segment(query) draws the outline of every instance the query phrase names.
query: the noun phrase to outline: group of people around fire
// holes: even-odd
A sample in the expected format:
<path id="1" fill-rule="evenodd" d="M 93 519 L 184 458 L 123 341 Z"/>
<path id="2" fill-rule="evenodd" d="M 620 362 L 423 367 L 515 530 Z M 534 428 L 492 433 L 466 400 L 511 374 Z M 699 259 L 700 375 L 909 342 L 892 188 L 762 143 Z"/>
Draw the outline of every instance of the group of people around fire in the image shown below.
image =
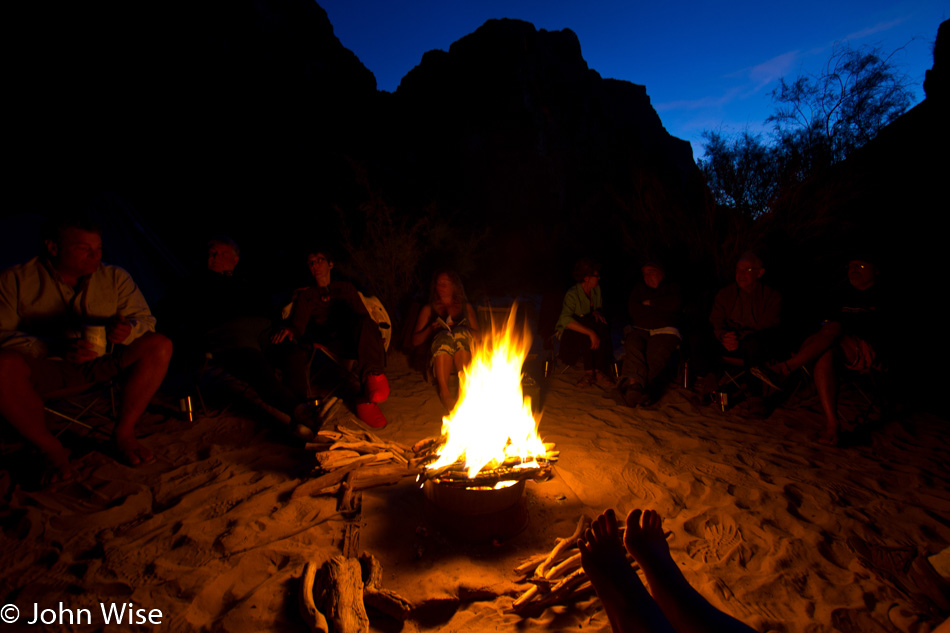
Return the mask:
<path id="1" fill-rule="evenodd" d="M 351 405 L 358 418 L 371 427 L 383 427 L 387 421 L 379 405 L 389 397 L 384 338 L 363 297 L 351 283 L 334 278 L 335 259 L 329 248 L 312 248 L 305 260 L 314 282 L 296 291 L 280 319 L 275 319 L 268 291 L 238 273 L 240 246 L 223 235 L 207 243 L 207 267 L 184 284 L 169 318 L 176 327 L 156 331 L 156 320 L 137 285 L 125 270 L 102 262 L 102 229 L 82 218 L 72 218 L 49 227 L 41 255 L 0 273 L 0 415 L 51 461 L 54 478 L 73 477 L 68 451 L 45 425 L 44 401 L 70 395 L 116 378 L 124 384 L 113 439 L 115 451 L 132 466 L 154 460 L 153 452 L 135 436 L 135 424 L 165 379 L 174 346 L 199 351 L 229 373 L 251 385 L 264 402 L 287 415 L 292 428 L 311 433 L 321 424 L 312 397 L 309 370 L 314 354 L 324 354 L 350 369 L 354 385 Z M 760 256 L 750 252 L 738 258 L 734 282 L 716 293 L 706 328 L 684 329 L 682 293 L 660 260 L 645 261 L 630 295 L 619 377 L 616 373 L 610 331 L 603 309 L 599 265 L 584 258 L 574 268 L 575 285 L 566 292 L 555 328 L 561 357 L 568 365 L 583 361 L 582 385 L 600 384 L 633 408 L 655 403 L 671 380 L 675 357 L 686 358 L 700 394 L 716 390 L 720 365 L 739 364 L 758 379 L 749 387 L 755 404 L 764 385 L 780 390 L 791 373 L 810 367 L 827 422 L 821 442 L 836 445 L 842 425 L 836 409 L 837 377 L 842 369 L 865 373 L 881 369 L 886 358 L 882 334 L 885 313 L 873 258 L 858 256 L 848 262 L 848 280 L 805 340 L 790 348 L 782 335 L 782 296 L 762 280 L 766 269 Z M 450 373 L 466 371 L 480 324 L 457 273 L 443 270 L 432 279 L 429 301 L 418 310 L 410 337 L 413 346 L 427 346 L 439 397 L 446 410 L 451 410 Z M 97 349 L 86 334 L 90 329 L 103 331 L 109 349 Z"/>
<path id="2" fill-rule="evenodd" d="M 813 378 L 827 425 L 817 441 L 830 446 L 838 445 L 843 423 L 837 412 L 837 381 L 842 369 L 861 375 L 884 370 L 887 360 L 887 301 L 877 282 L 879 271 L 870 253 L 854 254 L 847 263 L 847 282 L 837 286 L 832 297 L 817 300 L 819 319 L 803 327 L 811 333 L 797 343 L 783 319 L 782 294 L 763 281 L 766 270 L 762 257 L 751 251 L 740 255 L 735 270 L 735 281 L 716 292 L 706 320 L 687 328 L 683 312 L 684 299 L 679 284 L 668 278 L 664 264 L 656 260 L 645 261 L 628 299 L 628 315 L 618 373 L 613 370 L 614 355 L 610 345 L 610 330 L 604 317 L 599 265 L 586 258 L 578 261 L 573 272 L 576 283 L 566 294 L 556 328 L 560 340 L 559 357 L 569 365 L 582 358 L 585 370 L 580 385 L 599 384 L 615 391 L 628 407 L 648 406 L 658 399 L 676 372 L 678 359 L 695 378 L 693 389 L 703 397 L 719 391 L 723 372 L 744 370 L 756 379 L 745 384 L 749 413 L 764 418 L 769 412 L 765 392 L 782 393 L 793 373 L 805 369 Z"/>

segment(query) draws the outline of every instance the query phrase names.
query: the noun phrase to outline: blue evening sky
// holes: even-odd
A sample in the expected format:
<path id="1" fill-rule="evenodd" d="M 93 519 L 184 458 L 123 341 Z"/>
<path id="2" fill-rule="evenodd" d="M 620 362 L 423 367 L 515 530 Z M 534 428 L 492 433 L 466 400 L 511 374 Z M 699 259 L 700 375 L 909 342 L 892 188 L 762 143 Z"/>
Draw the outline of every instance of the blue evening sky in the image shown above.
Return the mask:
<path id="1" fill-rule="evenodd" d="M 820 71 L 836 42 L 879 45 L 887 52 L 902 48 L 893 57 L 899 68 L 913 79 L 917 102 L 923 98 L 923 73 L 932 66 L 932 47 L 939 24 L 950 15 L 950 2 L 933 0 L 803 0 L 793 3 L 758 1 L 715 2 L 694 0 L 641 2 L 613 0 L 479 0 L 317 0 L 327 13 L 338 38 L 375 76 L 379 90 L 394 91 L 405 74 L 419 63 L 426 50 L 445 49 L 492 18 L 518 18 L 546 30 L 570 29 L 577 34 L 586 64 L 604 77 L 627 80 L 644 86 L 667 131 L 692 143 L 695 158 L 702 157 L 702 130 L 769 132 L 764 120 L 771 112 L 770 92 L 781 78 Z"/>

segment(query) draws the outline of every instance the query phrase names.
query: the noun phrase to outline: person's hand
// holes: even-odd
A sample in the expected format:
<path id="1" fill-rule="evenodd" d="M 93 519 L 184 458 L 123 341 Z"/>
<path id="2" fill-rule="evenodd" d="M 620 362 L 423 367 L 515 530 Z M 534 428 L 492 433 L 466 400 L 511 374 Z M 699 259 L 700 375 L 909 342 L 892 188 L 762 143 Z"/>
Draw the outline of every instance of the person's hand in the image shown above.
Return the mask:
<path id="1" fill-rule="evenodd" d="M 74 339 L 71 343 L 65 354 L 65 360 L 70 363 L 78 365 L 92 360 L 98 357 L 97 353 L 95 352 L 91 343 L 81 339 Z"/>
<path id="2" fill-rule="evenodd" d="M 595 320 L 595 321 L 606 324 L 606 320 L 604 316 L 598 311 L 594 311 L 593 313 Z"/>
<path id="3" fill-rule="evenodd" d="M 286 341 L 294 341 L 294 331 L 287 327 L 283 327 L 279 330 L 272 336 L 271 341 L 272 343 L 277 344 Z"/>
<path id="4" fill-rule="evenodd" d="M 600 345 L 600 339 L 595 332 L 591 331 L 589 335 L 591 343 L 591 350 L 597 350 Z"/>
<path id="5" fill-rule="evenodd" d="M 132 326 L 130 322 L 123 317 L 118 317 L 111 320 L 106 326 L 106 330 L 107 340 L 114 344 L 121 344 L 128 339 L 132 331 Z"/>
<path id="6" fill-rule="evenodd" d="M 726 332 L 720 339 L 722 343 L 726 350 L 731 351 L 736 351 L 739 346 L 739 341 L 737 336 L 735 332 Z"/>

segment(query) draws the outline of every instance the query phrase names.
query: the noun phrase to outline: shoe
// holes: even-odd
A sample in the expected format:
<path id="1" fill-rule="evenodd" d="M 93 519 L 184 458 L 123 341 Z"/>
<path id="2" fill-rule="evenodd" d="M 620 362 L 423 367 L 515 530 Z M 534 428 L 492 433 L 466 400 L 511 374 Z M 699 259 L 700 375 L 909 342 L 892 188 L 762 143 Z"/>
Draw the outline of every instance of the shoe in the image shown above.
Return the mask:
<path id="1" fill-rule="evenodd" d="M 320 430 L 322 423 L 319 413 L 319 408 L 313 404 L 306 402 L 296 406 L 291 416 L 291 423 L 292 427 L 302 426 L 308 428 L 314 432 Z"/>
<path id="2" fill-rule="evenodd" d="M 713 372 L 699 378 L 694 382 L 694 390 L 702 396 L 712 395 L 718 388 L 718 378 Z"/>
<path id="3" fill-rule="evenodd" d="M 768 417 L 768 411 L 764 399 L 760 397 L 748 397 L 747 404 L 748 415 L 755 418 L 764 419 Z"/>
<path id="4" fill-rule="evenodd" d="M 645 405 L 649 403 L 650 399 L 647 393 L 638 385 L 631 386 L 623 392 L 623 400 L 626 405 L 633 408 Z"/>
<path id="5" fill-rule="evenodd" d="M 385 401 L 388 397 L 390 389 L 385 374 L 368 374 L 365 380 L 365 389 L 366 395 L 371 403 L 379 403 Z"/>
<path id="6" fill-rule="evenodd" d="M 596 371 L 594 375 L 592 383 L 601 387 L 608 390 L 615 387 L 616 383 L 613 378 L 602 372 Z"/>
<path id="7" fill-rule="evenodd" d="M 778 391 L 782 391 L 782 387 L 780 385 L 781 381 L 778 376 L 778 375 L 768 369 L 760 367 L 752 367 L 749 372 L 755 377 L 770 387 Z"/>
<path id="8" fill-rule="evenodd" d="M 387 425 L 387 421 L 378 405 L 372 402 L 357 403 L 356 412 L 359 419 L 369 426 L 375 428 L 382 428 Z"/>

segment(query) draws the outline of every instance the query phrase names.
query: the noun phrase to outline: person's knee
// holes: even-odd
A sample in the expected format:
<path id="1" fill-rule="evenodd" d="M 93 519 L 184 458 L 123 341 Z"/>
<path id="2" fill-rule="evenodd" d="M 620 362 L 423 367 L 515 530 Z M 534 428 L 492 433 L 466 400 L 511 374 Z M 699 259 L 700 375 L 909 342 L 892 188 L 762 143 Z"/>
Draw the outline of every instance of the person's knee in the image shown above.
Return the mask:
<path id="1" fill-rule="evenodd" d="M 24 379 L 28 380 L 30 377 L 30 368 L 26 361 L 20 353 L 8 350 L 0 350 L 0 383 L 5 386 L 14 384 Z"/>
<path id="2" fill-rule="evenodd" d="M 151 363 L 161 363 L 166 364 L 170 361 L 173 351 L 173 343 L 167 336 L 153 332 L 145 334 L 134 342 L 133 345 L 139 344 L 140 358 Z"/>

